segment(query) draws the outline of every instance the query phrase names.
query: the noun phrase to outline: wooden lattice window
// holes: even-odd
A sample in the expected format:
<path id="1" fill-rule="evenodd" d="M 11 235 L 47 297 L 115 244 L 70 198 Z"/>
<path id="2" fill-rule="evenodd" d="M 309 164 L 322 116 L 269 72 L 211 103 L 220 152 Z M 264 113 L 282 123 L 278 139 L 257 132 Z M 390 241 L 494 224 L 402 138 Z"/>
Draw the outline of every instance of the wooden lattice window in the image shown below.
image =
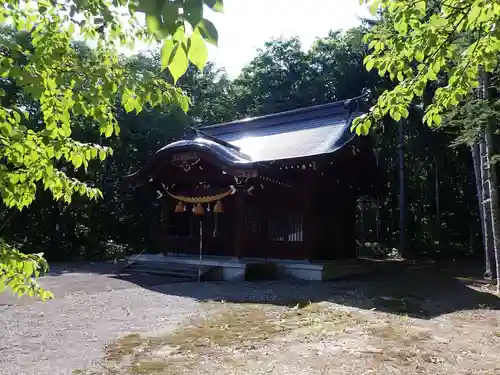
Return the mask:
<path id="1" fill-rule="evenodd" d="M 262 232 L 262 213 L 260 210 L 254 209 L 252 208 L 247 211 L 245 222 L 245 229 L 246 233 L 248 233 L 258 235 Z"/>
<path id="2" fill-rule="evenodd" d="M 279 215 L 271 217 L 269 221 L 269 239 L 273 241 L 284 242 L 303 242 L 304 234 L 304 222 L 303 215 L 299 214 L 290 214 L 286 215 Z"/>

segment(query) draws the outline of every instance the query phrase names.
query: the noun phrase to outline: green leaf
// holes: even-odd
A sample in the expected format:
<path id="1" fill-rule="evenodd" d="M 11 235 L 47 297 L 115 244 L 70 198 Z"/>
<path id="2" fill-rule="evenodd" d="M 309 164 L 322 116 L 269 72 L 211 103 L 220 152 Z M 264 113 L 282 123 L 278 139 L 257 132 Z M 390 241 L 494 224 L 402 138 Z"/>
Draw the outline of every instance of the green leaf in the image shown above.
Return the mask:
<path id="1" fill-rule="evenodd" d="M 30 278 L 34 271 L 34 265 L 32 261 L 25 261 L 24 264 L 23 271 L 26 276 Z"/>
<path id="2" fill-rule="evenodd" d="M 392 107 L 390 111 L 390 115 L 395 121 L 399 121 L 401 118 L 401 113 L 399 111 L 398 107 Z"/>
<path id="3" fill-rule="evenodd" d="M 174 41 L 179 42 L 183 41 L 185 36 L 185 29 L 184 25 L 180 25 L 180 26 L 176 28 L 176 30 L 173 35 L 172 38 Z"/>
<path id="4" fill-rule="evenodd" d="M 21 122 L 21 118 L 20 114 L 16 111 L 12 111 L 12 114 L 16 122 L 16 123 L 20 123 Z"/>
<path id="5" fill-rule="evenodd" d="M 482 8 L 478 6 L 472 6 L 468 11 L 468 18 L 469 22 L 474 22 L 478 19 L 480 14 L 482 10 Z"/>
<path id="6" fill-rule="evenodd" d="M 427 72 L 426 76 L 428 79 L 428 80 L 432 81 L 437 80 L 437 76 L 435 72 L 433 70 L 429 69 Z"/>
<path id="7" fill-rule="evenodd" d="M 162 70 L 167 68 L 169 66 L 171 59 L 172 53 L 174 49 L 174 41 L 171 39 L 165 39 L 163 43 L 161 50 L 161 62 Z"/>
<path id="8" fill-rule="evenodd" d="M 53 294 L 51 292 L 47 291 L 46 292 L 45 290 L 41 292 L 41 297 L 42 301 L 44 301 L 54 298 Z"/>
<path id="9" fill-rule="evenodd" d="M 175 46 L 171 56 L 171 61 L 168 67 L 173 79 L 175 84 L 180 77 L 187 71 L 189 61 L 184 46 L 180 43 Z"/>
<path id="10" fill-rule="evenodd" d="M 99 150 L 99 157 L 101 161 L 104 161 L 106 158 L 106 152 L 103 150 Z"/>
<path id="11" fill-rule="evenodd" d="M 208 42 L 216 46 L 218 45 L 218 33 L 215 27 L 212 22 L 206 19 L 202 19 L 199 24 L 198 27 L 201 34 L 204 39 Z"/>
<path id="12" fill-rule="evenodd" d="M 151 34 L 155 34 L 160 28 L 160 21 L 157 16 L 156 14 L 147 14 L 146 17 L 146 23 L 148 30 Z"/>
<path id="13" fill-rule="evenodd" d="M 365 67 L 367 71 L 371 71 L 372 67 L 373 69 L 374 63 L 375 61 L 372 59 L 368 59 L 370 60 L 367 60 Z"/>
<path id="14" fill-rule="evenodd" d="M 202 19 L 203 13 L 203 0 L 184 0 L 183 11 L 184 9 L 184 15 L 187 20 L 192 26 L 194 29 Z"/>
<path id="15" fill-rule="evenodd" d="M 440 17 L 440 16 L 435 14 L 430 17 L 430 24 L 435 27 L 439 28 L 447 25 L 448 23 L 448 22 L 447 18 Z"/>
<path id="16" fill-rule="evenodd" d="M 175 31 L 176 27 L 176 22 L 179 16 L 179 6 L 175 3 L 168 1 L 164 1 L 162 11 L 163 22 L 165 26 L 172 35 Z"/>
<path id="17" fill-rule="evenodd" d="M 128 97 L 122 101 L 122 103 L 127 114 L 134 110 L 135 106 L 134 101 L 132 98 Z"/>
<path id="18" fill-rule="evenodd" d="M 372 0 L 370 5 L 369 10 L 372 15 L 376 15 L 380 4 L 381 0 Z"/>
<path id="19" fill-rule="evenodd" d="M 415 58 L 418 62 L 422 62 L 424 58 L 424 53 L 419 50 L 418 49 L 415 53 Z"/>
<path id="20" fill-rule="evenodd" d="M 224 11 L 223 0 L 204 0 L 204 3 L 212 10 L 216 12 L 223 13 Z"/>
<path id="21" fill-rule="evenodd" d="M 75 24 L 72 22 L 70 22 L 68 29 L 68 31 L 69 35 L 73 35 L 75 32 Z"/>
<path id="22" fill-rule="evenodd" d="M 433 123 L 437 125 L 437 126 L 441 125 L 442 121 L 442 119 L 440 115 L 436 113 L 436 114 L 433 115 L 432 118 Z"/>
<path id="23" fill-rule="evenodd" d="M 13 131 L 11 124 L 5 121 L 1 122 L 0 123 L 0 133 L 1 133 L 7 136 L 11 136 Z"/>
<path id="24" fill-rule="evenodd" d="M 197 29 L 196 29 L 191 36 L 189 40 L 188 58 L 197 66 L 200 71 L 203 71 L 203 67 L 204 67 L 208 59 L 208 50 L 206 45 L 203 39 Z"/>
<path id="25" fill-rule="evenodd" d="M 106 138 L 112 137 L 111 136 L 113 132 L 113 126 L 110 124 L 108 124 L 105 129 L 105 132 L 104 133 Z"/>
<path id="26" fill-rule="evenodd" d="M 177 103 L 183 112 L 187 112 L 189 108 L 189 99 L 184 95 L 180 95 L 180 96 L 178 99 Z"/>
<path id="27" fill-rule="evenodd" d="M 77 169 L 82 165 L 83 159 L 80 155 L 76 153 L 72 153 L 71 158 L 71 160 L 75 168 L 76 169 Z"/>
<path id="28" fill-rule="evenodd" d="M 409 112 L 407 108 L 401 108 L 401 116 L 406 119 L 407 117 L 408 119 L 409 113 Z"/>

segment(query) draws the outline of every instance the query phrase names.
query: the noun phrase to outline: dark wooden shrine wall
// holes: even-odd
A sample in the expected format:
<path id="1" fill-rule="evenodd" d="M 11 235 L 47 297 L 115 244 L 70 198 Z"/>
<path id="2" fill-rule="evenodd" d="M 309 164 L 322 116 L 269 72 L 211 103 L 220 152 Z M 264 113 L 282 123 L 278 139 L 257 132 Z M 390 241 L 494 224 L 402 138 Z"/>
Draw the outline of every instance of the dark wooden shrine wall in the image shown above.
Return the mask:
<path id="1" fill-rule="evenodd" d="M 315 165 L 319 168 L 295 168 L 291 170 L 280 170 L 278 165 L 270 165 L 272 171 L 276 175 L 270 180 L 287 182 L 288 187 L 260 179 L 255 181 L 255 188 L 250 196 L 245 191 L 223 199 L 224 213 L 216 214 L 207 209 L 202 217 L 204 254 L 269 258 L 325 260 L 356 256 L 355 214 L 356 196 L 360 191 L 355 185 L 360 183 L 360 175 L 367 171 L 364 162 L 364 158 L 354 154 L 349 148 L 336 154 L 316 160 Z M 199 248 L 199 228 L 200 218 L 191 212 L 191 205 L 185 213 L 174 213 L 176 202 L 165 195 L 162 199 L 164 208 L 158 235 L 161 239 L 161 251 L 198 254 Z M 198 171 L 193 170 L 178 177 L 183 188 L 202 176 L 207 177 L 204 173 L 217 170 L 203 164 L 204 168 Z M 232 181 L 230 177 L 219 172 L 213 184 L 220 187 L 227 186 Z M 305 160 L 304 165 L 312 166 L 312 161 Z M 264 189 L 259 188 L 262 182 Z"/>
<path id="2" fill-rule="evenodd" d="M 240 246 L 237 255 L 245 257 L 324 260 L 351 256 L 355 255 L 355 199 L 347 195 L 339 196 L 333 199 L 332 195 L 338 188 L 319 189 L 320 185 L 309 193 L 303 190 L 271 189 L 251 196 L 241 195 L 244 200 L 243 210 L 239 210 L 237 204 L 238 195 L 223 199 L 224 213 L 216 214 L 207 210 L 202 217 L 194 215 L 189 208 L 185 213 L 174 213 L 175 202 L 167 197 L 163 198 L 166 202 L 161 228 L 164 248 L 160 251 L 199 254 L 199 223 L 201 218 L 203 223 L 203 254 L 236 256 L 236 247 Z M 242 214 L 242 229 L 238 230 L 238 218 Z"/>

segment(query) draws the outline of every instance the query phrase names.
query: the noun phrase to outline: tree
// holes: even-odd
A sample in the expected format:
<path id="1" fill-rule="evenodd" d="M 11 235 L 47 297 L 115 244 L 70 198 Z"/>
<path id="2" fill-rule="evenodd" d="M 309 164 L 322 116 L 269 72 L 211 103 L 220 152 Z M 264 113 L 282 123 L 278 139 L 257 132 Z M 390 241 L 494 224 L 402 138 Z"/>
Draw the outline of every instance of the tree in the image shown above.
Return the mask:
<path id="1" fill-rule="evenodd" d="M 439 74 L 446 74 L 447 83 L 437 88 L 434 93 L 432 103 L 426 108 L 423 121 L 431 126 L 440 126 L 443 113 L 449 108 L 458 104 L 469 92 L 473 88 L 478 87 L 479 69 L 482 66 L 486 72 L 493 72 L 498 63 L 498 54 L 500 50 L 500 31 L 497 26 L 500 21 L 500 4 L 494 1 L 480 0 L 396 0 L 361 0 L 368 5 L 373 14 L 379 12 L 382 16 L 381 22 L 377 23 L 365 37 L 372 52 L 364 61 L 367 71 L 376 68 L 381 76 L 389 75 L 390 79 L 398 83 L 395 87 L 384 92 L 378 99 L 368 115 L 356 119 L 354 126 L 358 133 L 366 134 L 373 123 L 388 114 L 397 121 L 408 116 L 408 109 L 413 100 L 422 97 L 427 86 L 438 79 Z M 461 36 L 467 34 L 467 41 Z"/>
<path id="2" fill-rule="evenodd" d="M 371 53 L 364 61 L 367 71 L 376 68 L 381 76 L 389 75 L 390 79 L 397 82 L 394 88 L 385 91 L 379 98 L 368 114 L 355 120 L 353 126 L 358 133 L 366 134 L 374 122 L 379 120 L 388 114 L 396 121 L 408 117 L 410 105 L 424 95 L 425 89 L 432 83 L 436 83 L 432 101 L 425 109 L 423 120 L 429 126 L 440 126 L 443 114 L 468 96 L 471 90 L 479 86 L 481 70 L 487 74 L 493 72 L 498 64 L 498 55 L 500 51 L 500 32 L 497 27 L 500 21 L 500 3 L 481 0 L 434 0 L 416 1 L 368 0 L 361 2 L 369 4 L 372 14 L 381 13 L 381 21 L 375 24 L 366 37 Z M 481 134 L 484 140 L 486 161 L 486 172 L 491 208 L 491 221 L 497 268 L 500 256 L 500 234 L 498 229 L 499 215 L 495 168 L 491 165 L 494 150 L 491 121 Z M 500 293 L 500 279 L 497 278 L 497 288 Z"/>
<path id="3" fill-rule="evenodd" d="M 496 167 L 492 160 L 495 154 L 493 139 L 493 122 L 490 118 L 485 127 L 484 126 L 482 137 L 484 140 L 485 152 L 486 160 L 483 161 L 486 172 L 487 189 L 489 193 L 491 216 L 491 229 L 493 240 L 493 245 L 495 256 L 495 269 L 497 277 L 497 293 L 500 293 L 500 278 L 498 277 L 500 265 L 500 209 L 498 193 L 498 184 Z M 485 101 L 489 101 L 489 76 L 487 72 L 481 71 L 481 77 L 482 97 Z"/>
<path id="4" fill-rule="evenodd" d="M 490 192 L 488 186 L 487 169 L 488 165 L 485 161 L 487 157 L 484 133 L 488 125 L 495 122 L 500 115 L 500 100 L 485 100 L 487 90 L 483 89 L 484 83 L 480 87 L 474 94 L 469 96 L 459 107 L 454 108 L 448 112 L 443 123 L 445 129 L 450 129 L 457 135 L 452 144 L 453 147 L 459 147 L 465 145 L 471 149 L 476 185 L 479 212 L 480 216 L 483 240 L 485 264 L 485 270 L 484 274 L 486 278 L 491 279 L 496 278 L 495 256 L 493 242 L 491 206 Z M 498 159 L 497 154 L 493 159 Z"/>
<path id="5" fill-rule="evenodd" d="M 330 32 L 327 37 L 316 40 L 308 53 L 308 59 L 310 63 L 306 88 L 311 92 L 310 96 L 318 103 L 339 100 L 357 96 L 366 91 L 373 90 L 382 80 L 373 72 L 368 72 L 363 69 L 363 59 L 368 51 L 362 39 L 368 30 L 363 27 L 358 27 L 341 32 Z"/>
<path id="6" fill-rule="evenodd" d="M 260 115 L 303 107 L 357 96 L 370 89 L 374 90 L 377 83 L 382 80 L 376 75 L 362 70 L 363 58 L 367 50 L 361 39 L 366 31 L 362 26 L 342 32 L 330 32 L 325 38 L 318 38 L 307 52 L 303 52 L 299 38 L 277 39 L 266 42 L 251 62 L 243 70 L 234 82 L 234 94 L 237 99 L 237 108 L 239 116 Z"/>
<path id="7" fill-rule="evenodd" d="M 128 185 L 123 177 L 136 171 L 138 167 L 146 163 L 151 155 L 170 141 L 181 136 L 187 126 L 218 123 L 234 118 L 234 102 L 231 94 L 232 84 L 223 72 L 207 62 L 202 73 L 192 64 L 177 83 L 191 102 L 189 110 L 186 114 L 175 105 L 159 105 L 153 108 L 146 108 L 138 114 L 134 112 L 127 113 L 118 101 L 115 105 L 115 111 L 120 129 L 120 136 L 107 141 L 113 149 L 113 156 L 100 163 L 90 163 L 87 171 L 68 171 L 72 177 L 94 181 L 101 191 L 104 198 L 97 201 L 76 197 L 69 206 L 55 202 L 50 195 L 42 191 L 32 205 L 12 216 L 8 223 L 2 219 L 5 215 L 0 207 L 0 221 L 4 226 L 0 236 L 20 250 L 31 253 L 43 252 L 48 261 L 108 260 L 147 249 L 160 252 L 162 243 L 155 240 L 155 234 L 160 228 L 155 224 L 162 212 L 155 192 L 144 188 L 135 189 Z M 146 71 L 159 72 L 161 68 L 161 57 L 157 52 L 120 59 L 123 69 L 133 71 L 128 74 L 139 75 Z M 74 125 L 72 136 L 80 142 L 100 143 L 101 139 L 98 130 L 87 120 Z M 89 48 L 79 43 L 76 47 L 86 56 Z M 168 71 L 160 73 L 167 82 L 173 81 Z M 29 118 L 37 124 L 39 117 L 36 111 Z M 28 99 L 27 106 L 35 106 Z"/>
<path id="8" fill-rule="evenodd" d="M 263 48 L 259 50 L 256 57 L 242 71 L 235 81 L 235 87 L 238 104 L 237 110 L 241 116 L 254 116 L 289 110 L 311 104 L 311 97 L 307 92 L 307 86 L 304 86 L 307 63 L 306 54 L 302 51 L 300 42 L 298 38 L 272 40 L 265 43 Z"/>
<path id="9" fill-rule="evenodd" d="M 4 83 L 14 83 L 22 88 L 24 98 L 28 96 L 40 113 L 40 121 L 36 124 L 30 123 L 29 110 L 16 96 L 11 96 L 12 100 L 4 100 L 8 93 L 5 89 L 0 90 L 2 101 L 0 109 L 0 192 L 4 205 L 14 210 L 21 210 L 33 203 L 40 189 L 48 190 L 57 201 L 70 203 L 75 194 L 94 199 L 102 196 L 100 190 L 90 184 L 70 175 L 69 170 L 86 171 L 93 160 L 105 160 L 113 150 L 101 141 L 120 132 L 114 103 L 119 100 L 126 112 L 141 112 L 143 107 L 174 103 L 186 111 L 190 102 L 183 92 L 161 77 L 158 72 L 148 71 L 136 72 L 124 69 L 120 62 L 119 49 L 131 47 L 137 39 L 146 42 L 162 42 L 161 57 L 162 70 L 167 68 L 174 84 L 185 71 L 190 61 L 201 69 L 208 57 L 206 42 L 217 44 L 217 32 L 213 24 L 202 16 L 204 4 L 215 11 L 222 11 L 222 0 L 197 0 L 182 2 L 166 0 L 123 0 L 83 2 L 78 0 L 63 2 L 45 0 L 25 4 L 12 0 L 7 0 L 0 10 L 0 22 L 10 24 L 30 37 L 29 47 L 12 38 L 1 38 L 0 43 L 0 76 Z M 0 245 L 0 290 L 8 287 L 17 294 L 50 298 L 50 293 L 40 288 L 32 277 L 37 277 L 47 266 L 41 254 L 25 255 L 1 240 Z M 99 129 L 100 141 L 95 143 L 79 142 L 72 133 L 83 121 Z M 84 58 L 73 43 L 75 38 L 81 38 L 94 46 Z M 143 16 L 146 20 L 146 27 L 138 20 Z M 128 25 L 122 26 L 122 18 L 128 19 Z"/>

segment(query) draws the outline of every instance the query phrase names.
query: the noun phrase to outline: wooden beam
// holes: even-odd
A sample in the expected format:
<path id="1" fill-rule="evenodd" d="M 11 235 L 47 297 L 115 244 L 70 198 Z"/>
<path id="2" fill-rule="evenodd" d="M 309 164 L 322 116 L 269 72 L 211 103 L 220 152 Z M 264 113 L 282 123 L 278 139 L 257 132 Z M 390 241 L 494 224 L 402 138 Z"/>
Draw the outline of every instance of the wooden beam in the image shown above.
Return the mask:
<path id="1" fill-rule="evenodd" d="M 235 228 L 234 235 L 235 233 L 234 244 L 234 258 L 240 258 L 244 256 L 245 250 L 245 216 L 246 212 L 245 197 L 245 193 L 242 191 L 238 191 L 235 196 L 236 201 L 234 213 L 235 217 Z"/>

